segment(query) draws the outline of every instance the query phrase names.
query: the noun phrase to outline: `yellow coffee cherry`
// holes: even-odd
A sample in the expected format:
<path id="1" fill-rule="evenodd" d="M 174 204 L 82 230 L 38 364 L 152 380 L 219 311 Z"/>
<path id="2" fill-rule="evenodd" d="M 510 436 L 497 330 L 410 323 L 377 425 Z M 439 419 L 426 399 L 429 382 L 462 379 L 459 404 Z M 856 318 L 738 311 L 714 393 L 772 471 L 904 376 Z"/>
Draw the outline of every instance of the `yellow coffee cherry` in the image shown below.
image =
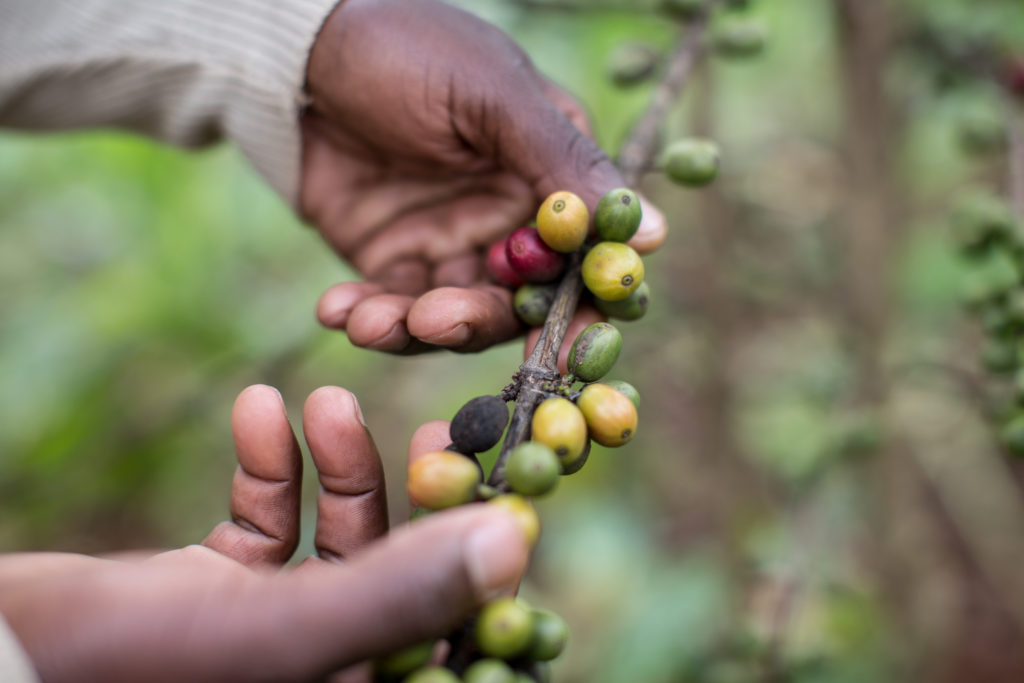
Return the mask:
<path id="1" fill-rule="evenodd" d="M 547 445 L 554 451 L 563 467 L 574 463 L 584 452 L 588 439 L 586 422 L 582 413 L 577 406 L 565 398 L 556 397 L 546 399 L 537 408 L 533 416 L 531 426 L 531 440 Z"/>
<path id="2" fill-rule="evenodd" d="M 504 494 L 491 499 L 488 504 L 498 506 L 510 512 L 519 524 L 530 547 L 536 544 L 541 531 L 539 516 L 531 503 L 525 498 L 517 494 Z"/>
<path id="3" fill-rule="evenodd" d="M 553 250 L 564 253 L 576 251 L 583 243 L 587 235 L 589 224 L 589 212 L 583 200 L 572 192 L 560 191 L 550 195 L 541 206 L 537 215 L 537 230 L 542 240 Z"/>
<path id="4" fill-rule="evenodd" d="M 411 463 L 408 472 L 407 491 L 415 503 L 430 510 L 437 510 L 457 506 L 474 500 L 481 477 L 479 468 L 473 461 L 461 454 L 450 451 L 432 451 L 423 455 Z"/>
<path id="5" fill-rule="evenodd" d="M 616 447 L 625 444 L 635 435 L 638 419 L 636 407 L 628 397 L 610 386 L 603 384 L 591 384 L 584 387 L 578 399 L 577 404 L 585 419 L 592 439 L 603 446 Z"/>
<path id="6" fill-rule="evenodd" d="M 612 242 L 600 242 L 588 252 L 582 263 L 582 277 L 586 286 L 597 298 L 609 301 L 618 301 L 629 297 L 643 282 L 645 272 L 643 263 L 637 252 L 624 243 Z"/>

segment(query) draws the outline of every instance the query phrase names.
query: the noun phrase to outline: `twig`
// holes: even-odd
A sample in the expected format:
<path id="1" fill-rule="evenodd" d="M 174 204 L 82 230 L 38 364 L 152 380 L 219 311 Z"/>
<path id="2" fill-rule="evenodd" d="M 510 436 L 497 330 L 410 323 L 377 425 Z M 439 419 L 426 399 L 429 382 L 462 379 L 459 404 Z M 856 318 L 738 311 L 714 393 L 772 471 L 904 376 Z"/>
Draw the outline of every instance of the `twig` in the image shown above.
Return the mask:
<path id="1" fill-rule="evenodd" d="M 645 170 L 651 166 L 658 144 L 659 129 L 670 108 L 678 99 L 706 48 L 705 34 L 707 22 L 706 14 L 686 26 L 669 61 L 665 74 L 653 93 L 649 107 L 628 138 L 619 156 L 618 164 L 628 187 L 637 186 Z"/>

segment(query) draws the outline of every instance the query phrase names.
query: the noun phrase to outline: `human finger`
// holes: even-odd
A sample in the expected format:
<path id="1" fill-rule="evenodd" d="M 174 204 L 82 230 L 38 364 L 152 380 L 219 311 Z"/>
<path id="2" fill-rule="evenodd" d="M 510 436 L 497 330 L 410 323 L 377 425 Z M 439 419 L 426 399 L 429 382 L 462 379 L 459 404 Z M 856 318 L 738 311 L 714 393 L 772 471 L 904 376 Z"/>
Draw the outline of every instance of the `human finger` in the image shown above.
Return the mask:
<path id="1" fill-rule="evenodd" d="M 346 390 L 338 387 L 321 387 L 312 393 L 306 401 L 303 413 L 303 429 L 321 486 L 317 499 L 317 519 L 314 541 L 318 554 L 325 559 L 346 558 L 363 546 L 388 532 L 388 518 L 383 467 L 376 447 L 366 425 L 356 397 Z"/>
<path id="2" fill-rule="evenodd" d="M 237 398 L 232 413 L 232 427 L 238 464 L 233 480 L 230 500 L 231 522 L 223 522 L 213 529 L 203 542 L 205 546 L 246 565 L 285 562 L 294 552 L 299 536 L 302 461 L 298 444 L 289 424 L 281 396 L 274 388 L 264 385 L 247 387 Z"/>
<path id="3" fill-rule="evenodd" d="M 512 292 L 502 287 L 482 284 L 471 288 L 441 287 L 430 291 L 419 297 L 409 309 L 407 320 L 408 334 L 428 344 L 456 351 L 477 351 L 518 336 L 523 329 L 515 316 L 512 305 Z"/>

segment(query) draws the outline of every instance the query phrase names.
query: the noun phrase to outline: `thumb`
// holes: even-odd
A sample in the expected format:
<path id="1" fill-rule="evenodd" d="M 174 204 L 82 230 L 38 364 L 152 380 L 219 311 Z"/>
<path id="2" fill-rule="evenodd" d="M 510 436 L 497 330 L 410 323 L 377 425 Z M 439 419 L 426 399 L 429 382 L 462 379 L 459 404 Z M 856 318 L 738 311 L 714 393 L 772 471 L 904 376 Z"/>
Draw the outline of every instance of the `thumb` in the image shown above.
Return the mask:
<path id="1" fill-rule="evenodd" d="M 510 89 L 502 110 L 505 121 L 491 129 L 493 148 L 497 153 L 499 163 L 524 178 L 534 190 L 538 198 L 543 198 L 556 191 L 569 190 L 580 196 L 591 210 L 606 192 L 624 185 L 624 180 L 613 163 L 594 141 L 579 130 L 545 93 L 539 84 L 525 83 L 520 88 Z"/>
<path id="2" fill-rule="evenodd" d="M 518 525 L 508 513 L 486 505 L 473 505 L 429 517 L 397 531 L 340 567 L 315 562 L 282 579 L 269 601 L 268 614 L 275 615 L 276 628 L 288 624 L 286 635 L 275 633 L 275 637 L 259 640 L 281 643 L 271 655 L 278 667 L 287 666 L 286 676 L 300 678 L 318 675 L 421 642 L 446 636 L 482 603 L 516 586 L 529 560 L 527 543 Z"/>

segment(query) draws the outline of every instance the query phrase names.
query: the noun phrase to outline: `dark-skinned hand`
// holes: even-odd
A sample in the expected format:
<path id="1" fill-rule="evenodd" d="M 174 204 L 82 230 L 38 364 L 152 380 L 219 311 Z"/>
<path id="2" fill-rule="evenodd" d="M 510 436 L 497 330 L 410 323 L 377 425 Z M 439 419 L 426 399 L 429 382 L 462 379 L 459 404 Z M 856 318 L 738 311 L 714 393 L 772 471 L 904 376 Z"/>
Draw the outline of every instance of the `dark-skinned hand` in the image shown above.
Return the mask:
<path id="1" fill-rule="evenodd" d="M 343 389 L 328 386 L 313 393 L 304 405 L 303 428 L 321 481 L 315 537 L 318 555 L 289 570 L 280 569 L 293 553 L 299 538 L 301 455 L 278 393 L 268 386 L 253 386 L 242 392 L 235 404 L 232 421 L 238 464 L 231 491 L 231 521 L 219 524 L 201 544 L 146 557 L 103 558 L 59 553 L 29 553 L 0 556 L 0 608 L 44 681 L 318 681 L 335 671 L 343 681 L 369 681 L 366 659 L 446 635 L 483 601 L 514 588 L 524 570 L 528 552 L 521 532 L 509 515 L 490 506 L 474 505 L 435 515 L 383 537 L 388 527 L 382 465 L 354 397 Z M 410 458 L 448 443 L 447 423 L 435 422 L 420 427 L 410 443 Z"/>
<path id="2" fill-rule="evenodd" d="M 312 49 L 306 76 L 311 103 L 302 120 L 304 152 L 300 209 L 331 246 L 367 279 L 331 287 L 318 302 L 318 317 L 325 326 L 345 330 L 355 345 L 396 353 L 413 353 L 438 347 L 472 352 L 515 337 L 524 331 L 511 309 L 511 291 L 488 283 L 484 268 L 486 248 L 530 220 L 547 194 L 564 189 L 578 193 L 592 210 L 604 193 L 625 183 L 612 163 L 589 137 L 589 124 L 578 103 L 536 71 L 525 53 L 499 30 L 476 17 L 435 0 L 346 0 L 330 15 Z M 645 202 L 644 222 L 631 243 L 641 254 L 659 247 L 666 234 L 662 214 Z"/>

